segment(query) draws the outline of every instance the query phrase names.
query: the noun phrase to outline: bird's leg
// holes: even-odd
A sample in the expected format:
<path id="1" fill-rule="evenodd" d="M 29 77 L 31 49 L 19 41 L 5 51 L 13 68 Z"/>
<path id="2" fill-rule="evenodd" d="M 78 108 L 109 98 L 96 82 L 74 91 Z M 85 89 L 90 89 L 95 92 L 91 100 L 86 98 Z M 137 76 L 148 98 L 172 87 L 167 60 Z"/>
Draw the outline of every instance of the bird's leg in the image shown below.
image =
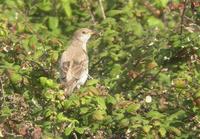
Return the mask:
<path id="1" fill-rule="evenodd" d="M 93 77 L 88 74 L 88 78 L 91 79 L 95 79 Z"/>

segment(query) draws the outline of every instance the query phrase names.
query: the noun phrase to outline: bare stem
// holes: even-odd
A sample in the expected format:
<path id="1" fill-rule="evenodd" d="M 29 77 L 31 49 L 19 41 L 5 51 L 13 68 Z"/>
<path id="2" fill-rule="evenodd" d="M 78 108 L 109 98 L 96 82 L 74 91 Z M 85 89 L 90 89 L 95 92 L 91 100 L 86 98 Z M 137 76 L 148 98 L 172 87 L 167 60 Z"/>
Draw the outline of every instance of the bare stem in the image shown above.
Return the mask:
<path id="1" fill-rule="evenodd" d="M 99 3 L 101 8 L 101 12 L 104 20 L 105 18 L 106 20 L 106 14 L 105 16 L 104 8 L 102 2 L 102 0 L 99 0 Z"/>
<path id="2" fill-rule="evenodd" d="M 180 22 L 181 26 L 180 34 L 182 34 L 183 30 L 183 24 L 185 12 L 187 3 L 187 0 L 185 0 L 184 3 L 184 7 L 181 14 L 181 24 Z"/>
<path id="3" fill-rule="evenodd" d="M 91 17 L 91 18 L 92 21 L 95 25 L 96 23 L 95 19 L 94 14 L 91 9 L 90 4 L 88 1 L 89 0 L 85 0 L 87 8 Z"/>
<path id="4" fill-rule="evenodd" d="M 0 76 L 0 109 L 3 104 L 4 100 L 4 91 L 2 78 L 4 78 Z"/>

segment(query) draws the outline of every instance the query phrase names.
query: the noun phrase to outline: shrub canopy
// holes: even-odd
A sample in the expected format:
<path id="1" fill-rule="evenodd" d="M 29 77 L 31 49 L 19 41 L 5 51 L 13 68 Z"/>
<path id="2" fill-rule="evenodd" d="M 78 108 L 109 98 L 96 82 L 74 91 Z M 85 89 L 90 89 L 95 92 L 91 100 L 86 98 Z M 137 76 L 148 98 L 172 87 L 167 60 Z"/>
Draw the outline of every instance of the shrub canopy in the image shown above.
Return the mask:
<path id="1" fill-rule="evenodd" d="M 97 0 L 42 0 L 38 1 L 28 0 L 0 0 L 0 7 L 0 100 L 1 109 L 0 114 L 0 137 L 13 138 L 31 137 L 35 139 L 41 138 L 94 138 L 126 138 L 130 137 L 135 138 L 198 138 L 200 134 L 200 87 L 200 48 L 200 9 L 198 1 L 164 0 L 111 0 L 107 1 Z M 69 98 L 64 99 L 63 90 L 59 88 L 58 60 L 61 54 L 67 47 L 74 31 L 82 27 L 87 27 L 99 31 L 99 36 L 93 36 L 88 44 L 88 50 L 90 62 L 89 72 L 93 79 L 88 80 L 85 86 L 73 93 Z"/>

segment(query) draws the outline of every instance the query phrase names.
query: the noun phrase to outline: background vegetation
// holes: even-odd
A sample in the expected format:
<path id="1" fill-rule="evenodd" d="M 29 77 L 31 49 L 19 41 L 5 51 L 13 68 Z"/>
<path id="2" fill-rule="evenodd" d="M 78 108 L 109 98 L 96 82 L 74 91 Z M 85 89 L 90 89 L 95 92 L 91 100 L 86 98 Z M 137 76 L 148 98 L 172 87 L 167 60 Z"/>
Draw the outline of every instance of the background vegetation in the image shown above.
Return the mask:
<path id="1" fill-rule="evenodd" d="M 151 0 L 147 1 L 142 0 L 48 0 L 0 0 L 0 7 L 0 93 L 0 104 L 1 108 L 0 115 L 0 138 L 31 138 L 35 139 L 44 138 L 103 138 L 193 138 L 200 138 L 200 49 L 200 2 L 193 0 Z M 98 31 L 101 35 L 91 38 L 88 48 L 90 60 L 90 74 L 94 79 L 88 80 L 87 84 L 67 99 L 63 95 L 63 90 L 59 88 L 58 80 L 59 76 L 57 65 L 59 57 L 67 45 L 74 31 L 81 27 L 87 27 Z"/>

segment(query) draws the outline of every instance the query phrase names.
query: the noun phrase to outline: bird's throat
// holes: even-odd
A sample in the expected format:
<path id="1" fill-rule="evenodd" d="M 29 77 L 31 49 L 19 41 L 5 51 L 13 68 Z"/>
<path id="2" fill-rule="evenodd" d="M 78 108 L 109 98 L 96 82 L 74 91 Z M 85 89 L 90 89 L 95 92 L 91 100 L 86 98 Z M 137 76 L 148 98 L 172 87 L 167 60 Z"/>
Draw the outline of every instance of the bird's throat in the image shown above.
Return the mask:
<path id="1" fill-rule="evenodd" d="M 85 53 L 86 51 L 87 53 L 87 47 L 86 49 L 87 44 L 87 40 L 86 42 L 84 42 L 78 39 L 74 39 L 71 43 L 71 45 L 77 47 L 81 47 Z"/>
<path id="2" fill-rule="evenodd" d="M 86 47 L 87 43 L 83 43 L 82 46 L 81 46 L 84 51 L 87 52 L 87 48 Z"/>

